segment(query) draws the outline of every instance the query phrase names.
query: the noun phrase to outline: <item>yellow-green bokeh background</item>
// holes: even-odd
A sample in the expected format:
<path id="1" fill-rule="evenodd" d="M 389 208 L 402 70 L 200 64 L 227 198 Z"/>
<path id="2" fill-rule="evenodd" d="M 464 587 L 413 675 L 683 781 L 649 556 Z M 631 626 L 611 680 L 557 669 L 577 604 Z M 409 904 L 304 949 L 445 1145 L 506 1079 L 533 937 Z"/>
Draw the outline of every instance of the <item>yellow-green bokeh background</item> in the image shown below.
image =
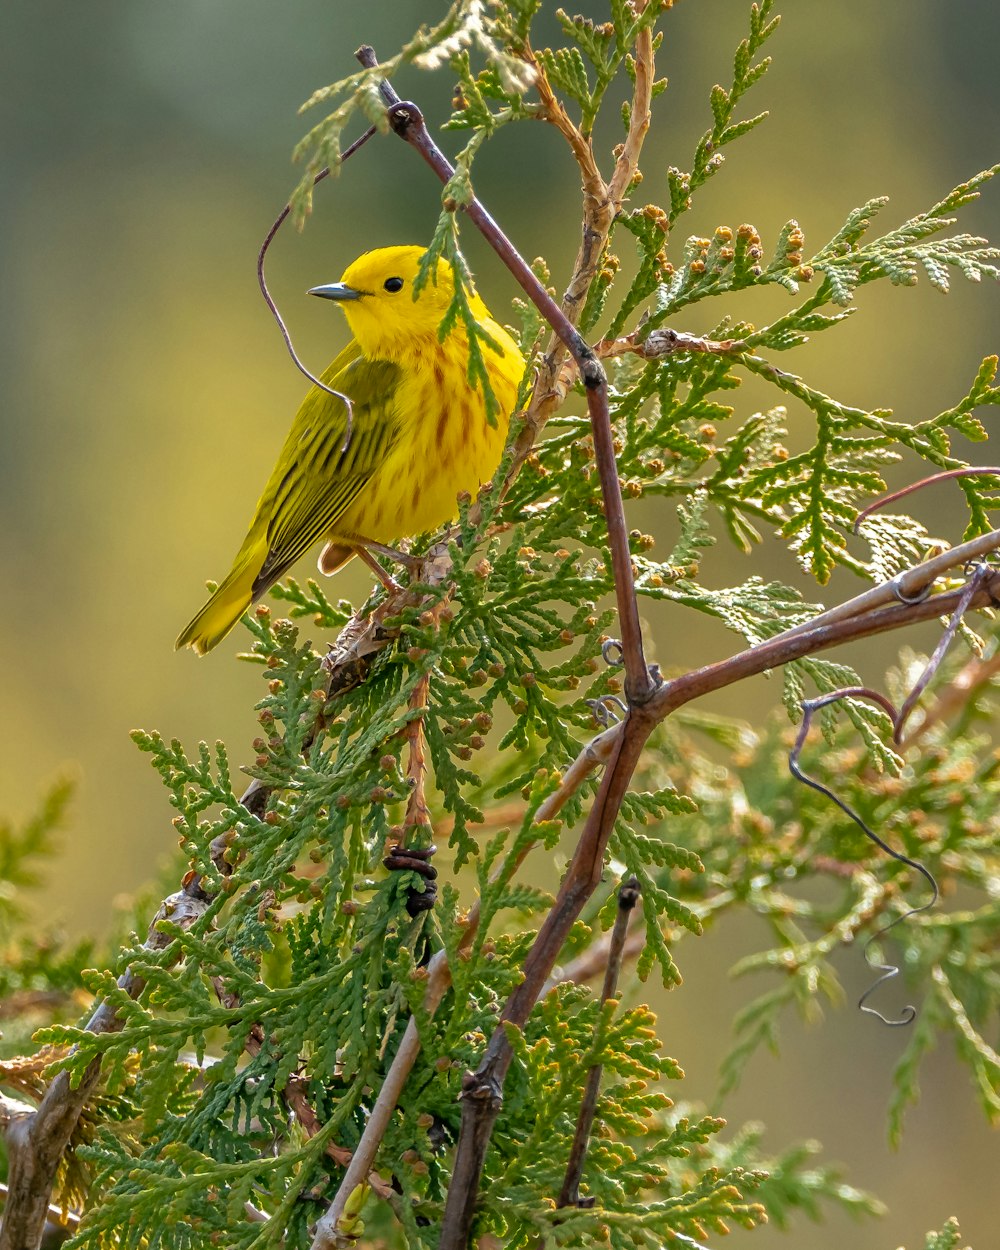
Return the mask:
<path id="1" fill-rule="evenodd" d="M 105 929 L 111 899 L 143 883 L 174 842 L 164 791 L 126 735 L 136 725 L 194 742 L 224 737 L 236 762 L 248 757 L 259 670 L 233 662 L 233 638 L 205 662 L 172 652 L 173 637 L 199 603 L 204 579 L 223 574 L 303 387 L 255 290 L 254 261 L 259 240 L 296 178 L 287 156 L 305 126 L 294 110 L 313 88 L 349 72 L 359 42 L 392 51 L 417 23 L 443 13 L 444 2 L 129 0 L 9 1 L 0 11 L 0 97 L 2 101 L 0 413 L 0 649 L 5 713 L 0 765 L 0 813 L 26 816 L 53 775 L 71 769 L 81 777 L 72 822 L 39 914 L 76 932 Z M 773 69 L 746 107 L 773 110 L 769 123 L 731 150 L 726 169 L 698 200 L 682 234 L 753 221 L 768 245 L 789 215 L 803 224 L 809 253 L 870 195 L 891 194 L 886 225 L 928 206 L 957 182 L 997 159 L 999 10 L 984 0 L 787 1 Z M 931 1058 L 901 1151 L 886 1151 L 883 1116 L 892 1062 L 908 1039 L 848 1010 L 809 1030 L 789 1020 L 780 1061 L 762 1055 L 723 1112 L 733 1120 L 766 1118 L 771 1146 L 815 1133 L 848 1168 L 848 1180 L 877 1191 L 892 1208 L 887 1220 L 855 1227 L 837 1215 L 820 1229 L 800 1221 L 783 1243 L 816 1250 L 912 1248 L 954 1211 L 977 1250 L 997 1246 L 999 1143 L 983 1126 L 965 1075 L 948 1052 Z M 928 417 L 963 394 L 982 356 L 1000 347 L 998 290 L 960 286 L 945 300 L 924 282 L 915 290 L 864 290 L 860 315 L 799 355 L 791 366 L 850 403 L 891 406 L 904 418 Z M 319 367 L 344 340 L 335 309 L 302 296 L 306 286 L 334 279 L 361 249 L 427 238 L 437 212 L 438 186 L 411 153 L 390 139 L 372 145 L 317 194 L 317 214 L 303 238 L 287 232 L 271 253 L 272 283 L 306 360 Z M 641 196 L 659 199 L 666 164 L 685 166 L 708 117 L 707 98 L 745 29 L 747 0 L 687 0 L 666 18 L 660 68 L 672 85 L 658 101 Z M 546 254 L 560 283 L 577 244 L 576 178 L 568 156 L 541 126 L 503 134 L 480 155 L 477 188 L 527 255 Z M 685 942 L 678 955 L 688 984 L 658 1004 L 666 1047 L 688 1068 L 687 1096 L 710 1099 L 732 1012 L 752 988 L 729 983 L 725 970 L 758 931 L 724 923 L 701 943 Z M 717 659 L 733 641 L 678 612 L 652 618 L 655 658 L 672 666 Z M 483 293 L 499 313 L 515 293 L 507 276 L 470 240 Z M 1000 189 L 963 215 L 966 228 L 1000 237 Z M 956 538 L 961 514 L 943 487 L 923 513 L 934 529 Z M 706 563 L 706 578 L 724 585 L 751 572 L 748 561 L 721 549 Z M 728 704 L 754 719 L 777 700 L 777 686 L 760 682 Z M 448 72 L 418 84 L 430 117 L 442 117 L 452 87 Z M 857 949 L 838 959 L 851 995 L 868 980 Z M 800 577 L 770 542 L 757 568 L 795 580 Z M 762 320 L 787 301 L 772 291 L 739 309 Z M 677 327 L 702 332 L 721 309 L 717 301 Z M 645 506 L 635 521 L 666 533 L 671 519 Z M 770 399 L 748 387 L 735 396 L 742 412 Z M 351 568 L 336 591 L 357 596 L 364 577 Z M 778 1246 L 782 1235 L 764 1229 L 748 1245 Z M 576 0 L 573 7 L 603 17 L 597 0 Z"/>

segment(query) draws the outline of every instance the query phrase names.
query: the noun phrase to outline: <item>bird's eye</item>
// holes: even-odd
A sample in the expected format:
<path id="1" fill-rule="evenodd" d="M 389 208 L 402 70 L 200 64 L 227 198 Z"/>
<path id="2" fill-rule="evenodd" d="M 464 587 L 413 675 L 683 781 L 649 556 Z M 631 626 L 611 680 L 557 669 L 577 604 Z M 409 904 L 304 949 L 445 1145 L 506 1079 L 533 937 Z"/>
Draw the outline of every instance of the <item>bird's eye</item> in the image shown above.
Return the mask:
<path id="1" fill-rule="evenodd" d="M 402 289 L 404 282 L 402 278 L 398 277 L 390 277 L 383 284 L 384 290 L 390 293 L 397 293 Z"/>

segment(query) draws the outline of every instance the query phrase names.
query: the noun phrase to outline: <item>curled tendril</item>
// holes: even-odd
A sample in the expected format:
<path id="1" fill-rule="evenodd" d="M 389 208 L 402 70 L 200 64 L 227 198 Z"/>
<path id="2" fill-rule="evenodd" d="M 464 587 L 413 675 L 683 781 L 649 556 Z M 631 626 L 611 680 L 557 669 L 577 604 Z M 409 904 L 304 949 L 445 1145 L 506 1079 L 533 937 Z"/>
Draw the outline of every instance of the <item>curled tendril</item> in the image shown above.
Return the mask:
<path id="1" fill-rule="evenodd" d="M 602 658 L 609 667 L 622 667 L 624 663 L 624 650 L 621 641 L 612 638 L 608 638 L 603 642 L 601 650 Z"/>
<path id="2" fill-rule="evenodd" d="M 876 833 L 854 809 L 823 783 L 803 771 L 799 762 L 801 751 L 812 724 L 812 717 L 816 711 L 844 698 L 865 698 L 879 705 L 895 723 L 897 719 L 896 709 L 886 697 L 868 687 L 848 687 L 802 703 L 803 719 L 794 745 L 789 757 L 789 770 L 795 778 L 832 801 L 877 846 L 888 856 L 920 873 L 931 888 L 931 897 L 921 905 L 911 908 L 882 927 L 865 945 L 865 958 L 871 967 L 882 974 L 860 997 L 858 1004 L 860 1011 L 874 1015 L 887 1026 L 906 1026 L 916 1018 L 916 1009 L 908 1004 L 899 1019 L 890 1019 L 875 1008 L 868 1005 L 868 999 L 880 985 L 899 974 L 899 966 L 880 963 L 872 958 L 873 944 L 898 924 L 934 905 L 939 895 L 937 883 L 933 875 L 925 865 L 895 849 Z"/>
<path id="3" fill-rule="evenodd" d="M 909 1003 L 904 1006 L 899 1017 L 894 1019 L 888 1017 L 876 1008 L 868 1005 L 868 1000 L 882 985 L 900 974 L 899 965 L 881 963 L 874 953 L 878 940 L 886 935 L 894 926 L 903 922 L 912 916 L 933 906 L 938 896 L 936 881 L 931 877 L 934 890 L 931 897 L 922 905 L 911 909 L 896 917 L 869 939 L 864 948 L 865 959 L 871 969 L 881 974 L 862 994 L 858 1000 L 858 1007 L 862 1012 L 873 1015 L 883 1024 L 890 1027 L 905 1027 L 913 1023 L 917 1015 L 916 1008 Z M 915 866 L 927 875 L 925 870 L 920 864 Z"/>
<path id="4" fill-rule="evenodd" d="M 605 728 L 618 721 L 628 713 L 628 705 L 619 697 L 612 694 L 605 694 L 598 698 L 585 700 L 586 704 L 590 708 L 596 722 Z"/>
<path id="5" fill-rule="evenodd" d="M 911 569 L 907 569 L 893 577 L 889 584 L 896 599 L 901 603 L 907 606 L 912 606 L 923 602 L 929 597 L 934 584 L 933 580 L 929 581 L 912 595 L 905 592 L 902 587 L 902 579 L 910 573 Z"/>
<path id="6" fill-rule="evenodd" d="M 889 717 L 893 730 L 893 741 L 899 744 L 904 727 L 918 701 L 935 675 L 973 598 L 997 571 L 984 561 L 966 567 L 967 583 L 941 638 L 919 677 L 898 709 L 885 695 L 866 686 L 845 687 L 801 703 L 803 717 L 796 740 L 789 755 L 789 769 L 794 777 L 830 800 L 885 854 L 919 873 L 930 887 L 931 897 L 921 905 L 909 909 L 878 930 L 865 945 L 865 958 L 870 967 L 882 974 L 859 998 L 859 1009 L 874 1016 L 888 1026 L 906 1026 L 916 1018 L 916 1009 L 907 1005 L 898 1019 L 890 1019 L 868 1004 L 869 997 L 885 982 L 899 975 L 899 966 L 879 962 L 873 954 L 874 944 L 897 925 L 933 906 L 939 897 L 938 885 L 933 875 L 925 865 L 893 848 L 869 826 L 861 816 L 829 787 L 803 771 L 800 762 L 802 751 L 816 712 L 846 698 L 863 698 L 878 705 Z M 893 588 L 902 603 L 920 602 L 926 594 L 911 598 L 904 596 L 897 585 Z"/>
<path id="7" fill-rule="evenodd" d="M 353 429 L 353 406 L 350 397 L 328 386 L 308 369 L 297 354 L 287 327 L 268 288 L 264 271 L 266 255 L 278 231 L 291 212 L 291 204 L 286 204 L 268 231 L 260 248 L 257 261 L 257 276 L 260 289 L 268 308 L 276 322 L 293 363 L 314 385 L 344 403 L 347 415 L 347 428 L 341 452 L 346 452 L 351 440 Z M 340 163 L 346 160 L 376 133 L 376 127 L 372 126 L 356 140 L 341 154 Z M 314 187 L 331 174 L 329 165 L 317 173 L 313 180 Z"/>
<path id="8" fill-rule="evenodd" d="M 595 721 L 603 728 L 608 728 L 612 723 L 617 723 L 627 715 L 629 707 L 626 701 L 613 694 L 606 694 L 596 699 L 585 700 L 593 715 Z M 620 639 L 608 638 L 603 643 L 601 649 L 602 657 L 609 668 L 624 668 L 624 648 Z M 659 685 L 662 680 L 658 665 L 649 665 L 648 670 L 653 686 Z"/>

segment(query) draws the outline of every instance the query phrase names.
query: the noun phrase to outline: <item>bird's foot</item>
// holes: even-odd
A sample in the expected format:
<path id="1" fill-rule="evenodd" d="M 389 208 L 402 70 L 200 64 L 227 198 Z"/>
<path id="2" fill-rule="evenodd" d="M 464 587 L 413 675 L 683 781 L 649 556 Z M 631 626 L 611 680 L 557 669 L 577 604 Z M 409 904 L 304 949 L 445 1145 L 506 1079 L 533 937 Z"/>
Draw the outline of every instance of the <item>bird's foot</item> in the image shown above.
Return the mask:
<path id="1" fill-rule="evenodd" d="M 355 550 L 358 557 L 374 575 L 388 594 L 399 594 L 403 589 L 397 581 L 381 566 L 372 553 L 372 548 L 382 550 L 371 543 L 370 547 L 358 545 Z"/>
<path id="2" fill-rule="evenodd" d="M 369 550 L 385 557 L 405 567 L 408 571 L 412 572 L 419 568 L 423 558 L 384 544 L 366 540 L 365 544 Z"/>
<path id="3" fill-rule="evenodd" d="M 402 588 L 380 564 L 375 558 L 376 553 L 396 563 L 403 565 L 412 576 L 419 569 L 423 558 L 414 556 L 387 545 L 370 540 L 359 540 L 355 548 L 357 555 L 372 572 L 389 593 L 398 593 Z"/>

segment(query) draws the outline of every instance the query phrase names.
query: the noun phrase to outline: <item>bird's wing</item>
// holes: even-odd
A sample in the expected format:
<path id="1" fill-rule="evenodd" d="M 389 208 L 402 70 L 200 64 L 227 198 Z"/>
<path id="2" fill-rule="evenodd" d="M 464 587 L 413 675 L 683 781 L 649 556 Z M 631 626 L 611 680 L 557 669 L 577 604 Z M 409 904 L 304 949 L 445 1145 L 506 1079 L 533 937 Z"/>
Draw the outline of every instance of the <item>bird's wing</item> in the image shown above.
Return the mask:
<path id="1" fill-rule="evenodd" d="M 310 547 L 331 530 L 388 455 L 400 435 L 395 394 L 400 380 L 401 368 L 390 361 L 366 359 L 354 343 L 328 368 L 321 380 L 351 398 L 352 410 L 349 432 L 347 409 L 342 401 L 314 387 L 299 410 L 275 468 L 258 506 L 257 523 L 263 522 L 267 554 L 254 583 L 254 599 L 283 574 Z"/>

